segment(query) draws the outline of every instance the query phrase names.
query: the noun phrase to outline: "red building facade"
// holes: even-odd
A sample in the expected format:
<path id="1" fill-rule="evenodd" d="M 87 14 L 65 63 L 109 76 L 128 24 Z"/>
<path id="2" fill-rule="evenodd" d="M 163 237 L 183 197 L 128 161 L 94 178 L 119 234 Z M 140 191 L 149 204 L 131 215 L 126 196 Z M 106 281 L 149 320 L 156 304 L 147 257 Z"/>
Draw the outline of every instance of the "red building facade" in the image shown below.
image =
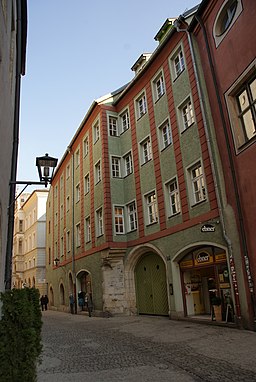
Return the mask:
<path id="1" fill-rule="evenodd" d="M 247 281 L 246 296 L 248 303 L 248 312 L 250 316 L 250 326 L 253 327 L 255 322 L 256 247 L 256 237 L 255 233 L 256 221 L 256 202 L 255 189 L 256 169 L 255 165 L 256 147 L 256 36 L 255 18 L 256 14 L 255 2 L 248 0 L 213 0 L 211 1 L 202 1 L 197 13 L 188 30 L 193 36 L 199 51 L 212 111 L 214 125 L 225 178 L 225 184 L 227 196 L 227 202 L 235 212 L 240 240 L 241 256 L 243 260 L 243 266 L 241 270 L 244 274 Z"/>

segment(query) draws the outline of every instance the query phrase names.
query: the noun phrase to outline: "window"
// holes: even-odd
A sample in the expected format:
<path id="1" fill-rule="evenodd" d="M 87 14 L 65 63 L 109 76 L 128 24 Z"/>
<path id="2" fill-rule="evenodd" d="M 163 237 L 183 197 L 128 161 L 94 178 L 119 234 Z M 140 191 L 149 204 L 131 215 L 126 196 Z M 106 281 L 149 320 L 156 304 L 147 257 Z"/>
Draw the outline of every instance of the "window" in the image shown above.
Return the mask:
<path id="1" fill-rule="evenodd" d="M 76 247 L 80 247 L 81 243 L 81 230 L 80 223 L 79 223 L 77 224 L 76 225 Z"/>
<path id="2" fill-rule="evenodd" d="M 165 91 L 165 87 L 164 80 L 162 72 L 153 82 L 154 92 L 155 102 L 164 95 Z"/>
<path id="3" fill-rule="evenodd" d="M 185 68 L 185 63 L 182 49 L 180 47 L 178 50 L 172 58 L 172 62 L 173 66 L 174 78 L 177 78 L 182 72 Z"/>
<path id="4" fill-rule="evenodd" d="M 250 143 L 256 139 L 256 75 L 255 70 L 253 74 L 249 78 L 247 74 L 246 79 L 242 79 L 235 88 L 231 90 L 227 97 L 229 111 L 235 144 L 237 150 L 242 149 L 245 145 Z"/>
<path id="5" fill-rule="evenodd" d="M 123 234 L 124 232 L 124 208 L 119 206 L 115 206 L 114 209 L 114 219 L 115 233 L 118 234 Z"/>
<path id="6" fill-rule="evenodd" d="M 170 126 L 169 121 L 167 121 L 160 127 L 161 139 L 161 148 L 163 149 L 172 144 L 172 137 L 171 130 Z"/>
<path id="7" fill-rule="evenodd" d="M 124 170 L 125 176 L 127 176 L 133 172 L 133 170 L 132 155 L 130 151 L 128 154 L 127 154 L 123 157 L 124 163 Z"/>
<path id="8" fill-rule="evenodd" d="M 89 174 L 87 174 L 84 179 L 84 184 L 85 194 L 89 193 L 90 191 L 90 179 Z"/>
<path id="9" fill-rule="evenodd" d="M 206 195 L 205 182 L 201 163 L 198 163 L 190 169 L 190 174 L 192 186 L 192 192 L 193 204 L 195 204 L 205 200 L 206 199 Z"/>
<path id="10" fill-rule="evenodd" d="M 66 234 L 66 246 L 67 252 L 70 252 L 71 248 L 71 238 L 70 231 L 67 231 Z"/>
<path id="11" fill-rule="evenodd" d="M 71 197 L 67 196 L 66 201 L 66 211 L 68 212 L 70 208 L 70 198 Z"/>
<path id="12" fill-rule="evenodd" d="M 80 164 L 80 150 L 77 150 L 75 153 L 75 165 L 77 168 Z"/>
<path id="13" fill-rule="evenodd" d="M 95 184 L 96 184 L 101 181 L 101 164 L 99 160 L 95 166 Z"/>
<path id="14" fill-rule="evenodd" d="M 124 132 L 129 129 L 130 125 L 130 122 L 128 110 L 124 111 L 120 116 L 121 124 L 121 132 Z"/>
<path id="15" fill-rule="evenodd" d="M 90 242 L 91 240 L 91 224 L 90 217 L 87 217 L 85 220 L 85 231 L 86 239 L 85 237 L 86 242 Z"/>
<path id="16" fill-rule="evenodd" d="M 243 9 L 241 0 L 225 0 L 222 4 L 222 5 L 217 15 L 214 25 L 213 30 L 213 34 L 215 42 L 216 47 L 219 47 L 218 46 L 225 37 L 226 35 L 241 13 Z"/>
<path id="17" fill-rule="evenodd" d="M 143 141 L 140 145 L 141 151 L 141 156 L 142 164 L 143 164 L 151 160 L 152 159 L 151 144 L 150 138 L 148 137 L 147 139 Z"/>
<path id="18" fill-rule="evenodd" d="M 99 140 L 100 136 L 100 129 L 99 122 L 96 122 L 96 123 L 93 127 L 94 140 L 94 144 Z"/>
<path id="19" fill-rule="evenodd" d="M 68 179 L 70 176 L 70 165 L 68 164 L 66 168 L 66 178 Z"/>
<path id="20" fill-rule="evenodd" d="M 60 218 L 63 219 L 64 212 L 63 203 L 60 207 Z"/>
<path id="21" fill-rule="evenodd" d="M 75 193 L 76 203 L 80 201 L 80 183 L 76 185 Z"/>
<path id="22" fill-rule="evenodd" d="M 103 230 L 103 213 L 102 208 L 101 208 L 96 211 L 96 221 L 97 227 L 96 225 L 97 231 L 97 235 L 98 237 L 102 235 L 103 235 L 104 231 Z"/>
<path id="23" fill-rule="evenodd" d="M 83 142 L 83 152 L 85 158 L 88 154 L 89 152 L 89 139 L 90 138 L 86 137 Z"/>
<path id="24" fill-rule="evenodd" d="M 60 178 L 60 187 L 62 190 L 63 186 L 63 178 L 64 180 L 63 174 Z"/>
<path id="25" fill-rule="evenodd" d="M 135 202 L 133 202 L 127 205 L 128 228 L 128 231 L 132 231 L 137 229 L 137 217 L 136 206 Z"/>
<path id="26" fill-rule="evenodd" d="M 168 195 L 169 205 L 170 215 L 172 216 L 179 213 L 180 211 L 180 200 L 178 186 L 177 181 L 178 180 L 174 179 L 168 183 L 167 186 Z"/>
<path id="27" fill-rule="evenodd" d="M 194 114 L 192 104 L 190 99 L 188 99 L 188 101 L 184 104 L 182 105 L 180 109 L 181 115 L 181 120 L 182 125 L 181 130 L 184 131 L 190 127 L 195 121 L 194 118 Z"/>
<path id="28" fill-rule="evenodd" d="M 60 256 L 63 257 L 64 255 L 64 239 L 65 238 L 61 237 L 60 248 Z"/>
<path id="29" fill-rule="evenodd" d="M 145 113 L 146 115 L 147 110 L 146 97 L 144 93 L 143 95 L 139 97 L 136 101 L 137 118 L 137 119 L 141 118 Z"/>
<path id="30" fill-rule="evenodd" d="M 23 232 L 23 220 L 19 220 L 19 232 Z"/>
<path id="31" fill-rule="evenodd" d="M 146 201 L 148 220 L 148 224 L 152 224 L 158 221 L 158 212 L 157 205 L 156 194 L 157 193 L 153 192 L 145 196 L 146 200 Z"/>
<path id="32" fill-rule="evenodd" d="M 55 225 L 59 224 L 58 223 L 58 212 L 55 212 Z"/>
<path id="33" fill-rule="evenodd" d="M 57 198 L 58 194 L 58 188 L 57 184 L 54 188 L 54 197 Z M 31 216 L 29 216 L 29 225 L 31 225 Z"/>
<path id="34" fill-rule="evenodd" d="M 121 176 L 121 172 L 120 165 L 121 159 L 118 157 L 112 157 L 111 164 L 112 173 L 112 177 L 116 178 L 120 178 Z"/>
<path id="35" fill-rule="evenodd" d="M 108 117 L 109 134 L 111 136 L 118 136 L 118 132 L 117 117 L 111 116 Z"/>

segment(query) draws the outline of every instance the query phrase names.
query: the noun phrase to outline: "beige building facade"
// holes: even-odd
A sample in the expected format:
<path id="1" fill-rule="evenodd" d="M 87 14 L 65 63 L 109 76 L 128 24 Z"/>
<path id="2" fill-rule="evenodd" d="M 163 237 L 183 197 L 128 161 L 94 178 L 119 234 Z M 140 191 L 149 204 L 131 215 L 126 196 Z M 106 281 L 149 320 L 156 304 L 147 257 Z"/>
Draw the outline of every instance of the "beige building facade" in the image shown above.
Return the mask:
<path id="1" fill-rule="evenodd" d="M 21 194 L 16 202 L 15 220 L 14 229 L 12 279 L 13 287 L 20 288 L 25 286 L 38 288 L 41 294 L 47 294 L 47 287 L 45 275 L 45 243 L 46 221 L 46 202 L 48 194 L 48 191 L 42 190 L 37 190 L 30 194 Z"/>

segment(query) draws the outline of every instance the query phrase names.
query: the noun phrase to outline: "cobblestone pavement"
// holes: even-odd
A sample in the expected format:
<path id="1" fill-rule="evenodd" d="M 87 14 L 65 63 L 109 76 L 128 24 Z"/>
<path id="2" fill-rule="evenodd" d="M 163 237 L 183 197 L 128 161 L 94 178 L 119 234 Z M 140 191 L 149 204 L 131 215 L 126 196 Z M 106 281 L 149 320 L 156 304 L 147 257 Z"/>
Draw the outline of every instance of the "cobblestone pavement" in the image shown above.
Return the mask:
<path id="1" fill-rule="evenodd" d="M 206 382 L 216 381 L 251 382 L 256 381 L 256 364 L 255 360 L 256 344 L 256 333 L 253 332 L 181 321 L 172 321 L 167 318 L 142 316 L 102 318 L 82 315 L 74 315 L 46 310 L 43 314 L 43 323 L 42 336 L 44 349 L 41 363 L 38 368 L 38 382 L 78 382 L 82 381 L 99 382 L 146 382 L 153 381 L 166 382 L 174 381 L 183 382 L 202 381 Z"/>

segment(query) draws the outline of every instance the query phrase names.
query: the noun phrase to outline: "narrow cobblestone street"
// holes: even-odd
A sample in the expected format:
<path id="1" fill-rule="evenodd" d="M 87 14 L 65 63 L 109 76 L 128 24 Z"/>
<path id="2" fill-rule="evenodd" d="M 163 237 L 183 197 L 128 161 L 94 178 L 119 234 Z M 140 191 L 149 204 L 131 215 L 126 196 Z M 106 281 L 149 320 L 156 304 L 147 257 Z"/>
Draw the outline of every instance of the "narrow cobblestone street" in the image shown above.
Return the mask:
<path id="1" fill-rule="evenodd" d="M 44 349 L 41 364 L 38 368 L 38 382 L 64 382 L 68 381 L 113 382 L 119 381 L 134 382 L 156 381 L 163 382 L 178 381 L 182 382 L 199 381 L 219 381 L 248 382 L 256 381 L 256 364 L 255 360 L 256 342 L 256 333 L 247 331 L 222 327 L 204 325 L 185 321 L 172 321 L 166 318 L 142 316 L 105 318 L 92 317 L 49 311 L 45 311 L 43 315 L 43 323 L 42 336 Z"/>

